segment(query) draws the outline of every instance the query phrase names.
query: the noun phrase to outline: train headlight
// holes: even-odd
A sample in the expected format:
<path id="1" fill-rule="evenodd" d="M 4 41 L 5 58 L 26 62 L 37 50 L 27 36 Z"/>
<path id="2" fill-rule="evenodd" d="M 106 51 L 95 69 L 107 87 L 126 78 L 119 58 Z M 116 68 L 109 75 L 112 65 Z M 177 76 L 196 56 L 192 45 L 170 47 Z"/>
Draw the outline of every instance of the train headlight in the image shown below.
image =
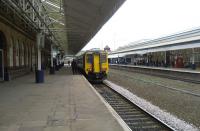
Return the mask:
<path id="1" fill-rule="evenodd" d="M 90 68 L 88 68 L 87 71 L 90 72 L 93 70 Z"/>

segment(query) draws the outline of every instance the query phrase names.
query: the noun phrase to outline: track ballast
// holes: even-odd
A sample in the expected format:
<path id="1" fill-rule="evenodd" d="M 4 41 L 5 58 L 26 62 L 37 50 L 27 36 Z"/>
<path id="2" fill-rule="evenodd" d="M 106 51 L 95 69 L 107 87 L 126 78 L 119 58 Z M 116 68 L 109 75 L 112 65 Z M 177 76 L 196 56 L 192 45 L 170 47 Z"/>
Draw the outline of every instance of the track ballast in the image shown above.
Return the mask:
<path id="1" fill-rule="evenodd" d="M 166 125 L 153 117 L 143 110 L 138 107 L 128 100 L 121 95 L 116 92 L 110 88 L 103 84 L 93 84 L 94 87 L 112 107 L 124 121 L 133 131 L 168 131 L 173 130 Z"/>

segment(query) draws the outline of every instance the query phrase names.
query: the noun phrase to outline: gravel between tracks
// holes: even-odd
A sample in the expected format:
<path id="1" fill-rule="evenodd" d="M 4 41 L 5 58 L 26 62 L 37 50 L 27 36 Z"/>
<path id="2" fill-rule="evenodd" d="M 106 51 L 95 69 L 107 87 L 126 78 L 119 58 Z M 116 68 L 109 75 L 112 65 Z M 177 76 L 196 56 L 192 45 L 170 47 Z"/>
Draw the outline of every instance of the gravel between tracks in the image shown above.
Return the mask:
<path id="1" fill-rule="evenodd" d="M 171 113 L 179 118 L 191 123 L 200 128 L 200 120 L 199 122 L 200 114 L 200 97 L 193 96 L 179 92 L 165 88 L 161 87 L 158 85 L 150 83 L 143 81 L 150 81 L 154 82 L 175 88 L 182 89 L 196 93 L 200 93 L 200 84 L 195 84 L 174 80 L 146 75 L 122 70 L 110 69 L 109 75 L 108 76 L 108 80 L 112 81 L 117 84 L 127 88 L 127 89 L 140 97 L 145 99 L 155 105 L 166 111 Z"/>

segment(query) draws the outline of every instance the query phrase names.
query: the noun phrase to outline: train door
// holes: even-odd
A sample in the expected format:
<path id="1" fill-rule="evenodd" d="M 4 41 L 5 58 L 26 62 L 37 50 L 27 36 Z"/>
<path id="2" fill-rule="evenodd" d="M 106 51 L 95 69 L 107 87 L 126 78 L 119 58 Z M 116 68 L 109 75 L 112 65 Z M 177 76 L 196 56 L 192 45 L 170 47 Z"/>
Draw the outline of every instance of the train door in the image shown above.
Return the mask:
<path id="1" fill-rule="evenodd" d="M 100 72 L 100 55 L 96 53 L 94 53 L 93 58 L 93 71 L 96 72 Z"/>
<path id="2" fill-rule="evenodd" d="M 3 79 L 4 77 L 4 64 L 3 55 L 3 51 L 4 50 L 0 49 L 0 81 L 1 81 L 5 80 Z"/>

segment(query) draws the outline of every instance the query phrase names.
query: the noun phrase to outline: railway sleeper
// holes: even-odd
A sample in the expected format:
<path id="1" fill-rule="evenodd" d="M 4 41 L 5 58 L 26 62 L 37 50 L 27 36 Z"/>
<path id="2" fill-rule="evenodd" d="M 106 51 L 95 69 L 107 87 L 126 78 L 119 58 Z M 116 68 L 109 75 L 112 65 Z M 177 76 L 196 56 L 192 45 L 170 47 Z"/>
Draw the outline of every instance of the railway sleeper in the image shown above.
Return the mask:
<path id="1" fill-rule="evenodd" d="M 143 119 L 144 118 L 151 119 L 147 117 L 142 114 L 137 114 L 135 115 L 126 115 L 120 116 L 124 119 L 138 119 L 136 118 L 140 119 L 138 118 Z"/>
<path id="2" fill-rule="evenodd" d="M 153 128 L 145 128 L 139 127 L 131 126 L 129 127 L 133 130 L 131 131 L 168 131 L 168 130 L 161 127 Z"/>
<path id="3" fill-rule="evenodd" d="M 126 103 L 119 104 L 117 103 L 110 103 L 111 105 L 119 107 L 129 107 L 130 109 L 130 105 Z M 109 102 L 108 101 L 108 103 L 109 103 Z"/>
<path id="4" fill-rule="evenodd" d="M 139 115 L 143 116 L 145 115 L 138 111 L 136 112 L 120 112 L 116 111 L 121 115 L 128 115 L 126 116 L 130 115 L 135 116 L 135 115 Z"/>
<path id="5" fill-rule="evenodd" d="M 140 112 L 135 109 L 128 108 L 130 109 L 126 108 L 128 109 L 120 108 L 113 108 L 115 109 L 119 112 Z"/>
<path id="6" fill-rule="evenodd" d="M 146 123 L 142 122 L 134 122 L 136 123 L 131 122 L 127 122 L 127 125 L 132 126 L 139 128 L 139 126 L 142 130 L 143 129 L 147 128 L 145 129 L 150 128 L 155 128 L 164 127 L 158 124 L 159 123 L 155 123 L 149 122 L 150 123 L 144 122 Z"/>
<path id="7" fill-rule="evenodd" d="M 141 125 L 141 123 L 145 125 L 150 123 L 151 124 L 158 124 L 155 122 L 153 122 L 149 119 L 137 119 L 133 120 L 123 120 L 128 124 L 129 123 L 133 123 L 137 124 L 140 123 Z"/>
<path id="8" fill-rule="evenodd" d="M 150 119 L 146 117 L 132 117 L 130 118 L 126 117 L 128 118 L 123 118 L 124 121 L 128 121 L 141 120 L 145 120 L 143 121 L 148 120 Z"/>

